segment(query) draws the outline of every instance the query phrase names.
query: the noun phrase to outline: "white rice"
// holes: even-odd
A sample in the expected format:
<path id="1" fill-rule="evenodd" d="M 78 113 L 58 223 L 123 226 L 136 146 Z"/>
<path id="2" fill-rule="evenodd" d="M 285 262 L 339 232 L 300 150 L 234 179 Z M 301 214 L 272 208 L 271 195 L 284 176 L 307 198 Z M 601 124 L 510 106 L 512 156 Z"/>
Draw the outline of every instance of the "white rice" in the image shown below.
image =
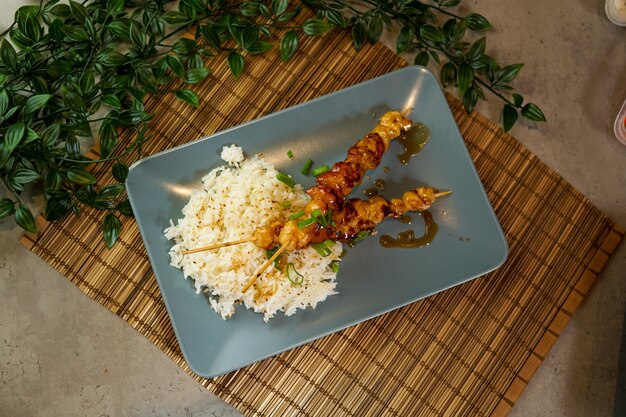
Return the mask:
<path id="1" fill-rule="evenodd" d="M 339 261 L 343 246 L 337 241 L 331 248 L 332 254 L 324 258 L 312 247 L 288 253 L 287 258 L 304 278 L 302 285 L 293 284 L 285 274 L 272 266 L 243 294 L 242 289 L 266 259 L 264 250 L 251 243 L 247 243 L 183 256 L 180 251 L 250 237 L 256 228 L 269 225 L 273 220 L 285 221 L 289 215 L 302 209 L 310 199 L 299 184 L 292 189 L 276 178 L 277 170 L 260 156 L 243 160 L 243 154 L 240 147 L 232 146 L 223 148 L 222 157 L 230 166 L 218 167 L 202 178 L 203 187 L 193 191 L 190 200 L 182 212 L 184 216 L 164 231 L 166 238 L 176 241 L 170 251 L 171 265 L 183 270 L 184 276 L 194 279 L 197 292 L 207 292 L 212 308 L 225 319 L 235 314 L 235 304 L 243 303 L 247 308 L 263 314 L 266 322 L 279 311 L 290 317 L 298 309 L 313 308 L 330 295 L 335 294 L 336 274 L 330 268 L 331 261 Z M 282 207 L 283 202 L 291 202 L 291 208 Z"/>

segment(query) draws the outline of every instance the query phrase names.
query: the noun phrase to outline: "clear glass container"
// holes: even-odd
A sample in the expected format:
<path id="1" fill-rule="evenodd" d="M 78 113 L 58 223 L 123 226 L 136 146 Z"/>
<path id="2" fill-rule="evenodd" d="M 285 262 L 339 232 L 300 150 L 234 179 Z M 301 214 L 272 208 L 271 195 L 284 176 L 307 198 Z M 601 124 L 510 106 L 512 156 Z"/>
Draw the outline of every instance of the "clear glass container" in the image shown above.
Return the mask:
<path id="1" fill-rule="evenodd" d="M 622 26 L 626 26 L 626 2 L 623 0 L 606 0 L 605 6 L 605 10 L 608 17 L 611 22 L 617 25 Z"/>

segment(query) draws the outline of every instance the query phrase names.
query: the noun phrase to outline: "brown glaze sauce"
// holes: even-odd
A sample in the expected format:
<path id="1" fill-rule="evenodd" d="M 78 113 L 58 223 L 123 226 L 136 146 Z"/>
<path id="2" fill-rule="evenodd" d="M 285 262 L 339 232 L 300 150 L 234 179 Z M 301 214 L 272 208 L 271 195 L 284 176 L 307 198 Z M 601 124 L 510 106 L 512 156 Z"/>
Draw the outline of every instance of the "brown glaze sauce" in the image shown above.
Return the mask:
<path id="1" fill-rule="evenodd" d="M 412 157 L 419 153 L 429 140 L 430 138 L 430 131 L 427 126 L 421 123 L 416 123 L 413 127 L 406 132 L 404 132 L 398 137 L 397 141 L 403 146 L 404 150 L 402 154 L 396 155 L 402 164 L 407 165 Z"/>
<path id="2" fill-rule="evenodd" d="M 415 237 L 414 231 L 410 229 L 406 231 L 399 233 L 397 239 L 387 235 L 382 235 L 379 241 L 381 246 L 388 248 L 416 248 L 428 245 L 433 241 L 438 232 L 439 228 L 437 224 L 434 221 L 431 213 L 427 211 L 422 213 L 425 223 L 425 232 L 423 236 Z"/>
<path id="3" fill-rule="evenodd" d="M 407 224 L 412 224 L 413 217 L 409 215 L 405 214 L 398 219 L 399 222 Z"/>
<path id="4" fill-rule="evenodd" d="M 372 187 L 365 190 L 364 189 L 364 194 L 368 197 L 372 197 L 378 195 L 378 189 L 374 187 Z"/>
<path id="5" fill-rule="evenodd" d="M 375 187 L 380 190 L 384 190 L 386 184 L 385 180 L 381 179 L 376 179 L 374 182 Z"/>

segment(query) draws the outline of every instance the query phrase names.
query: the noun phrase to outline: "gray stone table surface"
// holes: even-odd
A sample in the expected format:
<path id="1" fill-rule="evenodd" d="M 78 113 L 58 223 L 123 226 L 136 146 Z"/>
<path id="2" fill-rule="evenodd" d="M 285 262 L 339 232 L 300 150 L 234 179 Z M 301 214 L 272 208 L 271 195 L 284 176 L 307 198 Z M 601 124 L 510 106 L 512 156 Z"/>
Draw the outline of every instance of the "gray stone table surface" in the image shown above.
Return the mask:
<path id="1" fill-rule="evenodd" d="M 18 243 L 21 233 L 11 221 L 3 220 L 0 224 L 0 416 L 133 416 L 241 416 L 235 410 L 205 390 L 130 326 L 84 295 L 61 275 Z M 604 12 L 604 0 L 465 0 L 464 9 L 485 14 L 496 28 L 488 34 L 487 51 L 503 63 L 523 62 L 526 66 L 514 84 L 523 95 L 541 106 L 550 121 L 544 124 L 520 123 L 511 132 L 526 146 L 573 185 L 616 222 L 626 226 L 626 146 L 620 145 L 612 135 L 612 124 L 620 105 L 626 98 L 626 29 L 610 24 Z M 512 417 L 589 416 L 607 417 L 613 414 L 626 293 L 626 244 L 621 244 L 588 297 L 573 318 L 511 413 Z M 15 7 L 36 1 L 3 0 L 0 12 L 0 31 L 9 26 Z M 493 120 L 499 120 L 499 103 L 491 97 L 488 101 L 477 108 Z M 383 41 L 390 47 L 393 43 L 392 33 Z M 41 198 L 33 198 L 32 204 L 41 208 Z"/>

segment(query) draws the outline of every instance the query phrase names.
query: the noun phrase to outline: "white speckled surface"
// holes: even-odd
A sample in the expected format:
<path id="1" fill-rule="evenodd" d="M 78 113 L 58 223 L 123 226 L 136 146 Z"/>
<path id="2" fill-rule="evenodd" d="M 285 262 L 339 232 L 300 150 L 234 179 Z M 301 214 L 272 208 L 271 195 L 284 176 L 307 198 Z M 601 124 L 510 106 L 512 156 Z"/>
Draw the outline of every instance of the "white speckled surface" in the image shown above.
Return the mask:
<path id="1" fill-rule="evenodd" d="M 208 392 L 183 372 L 154 346 L 120 319 L 84 295 L 48 265 L 19 245 L 20 231 L 8 220 L 0 222 L 0 416 L 239 416 L 237 412 Z M 626 149 L 612 137 L 612 122 L 626 96 L 626 29 L 611 24 L 604 13 L 604 1 L 558 0 L 547 2 L 539 0 L 465 0 L 466 9 L 485 14 L 496 28 L 488 37 L 487 51 L 505 63 L 524 62 L 525 67 L 515 85 L 525 97 L 541 105 L 549 120 L 547 124 L 519 124 L 511 133 L 619 224 L 626 225 Z M 585 416 L 607 417 L 613 415 L 623 316 L 626 299 L 626 244 L 621 244 L 605 270 L 511 413 L 513 417 Z M 0 12 L 0 31 L 7 27 L 16 6 L 36 1 L 4 0 Z M 497 121 L 497 101 L 491 100 L 478 110 Z"/>

